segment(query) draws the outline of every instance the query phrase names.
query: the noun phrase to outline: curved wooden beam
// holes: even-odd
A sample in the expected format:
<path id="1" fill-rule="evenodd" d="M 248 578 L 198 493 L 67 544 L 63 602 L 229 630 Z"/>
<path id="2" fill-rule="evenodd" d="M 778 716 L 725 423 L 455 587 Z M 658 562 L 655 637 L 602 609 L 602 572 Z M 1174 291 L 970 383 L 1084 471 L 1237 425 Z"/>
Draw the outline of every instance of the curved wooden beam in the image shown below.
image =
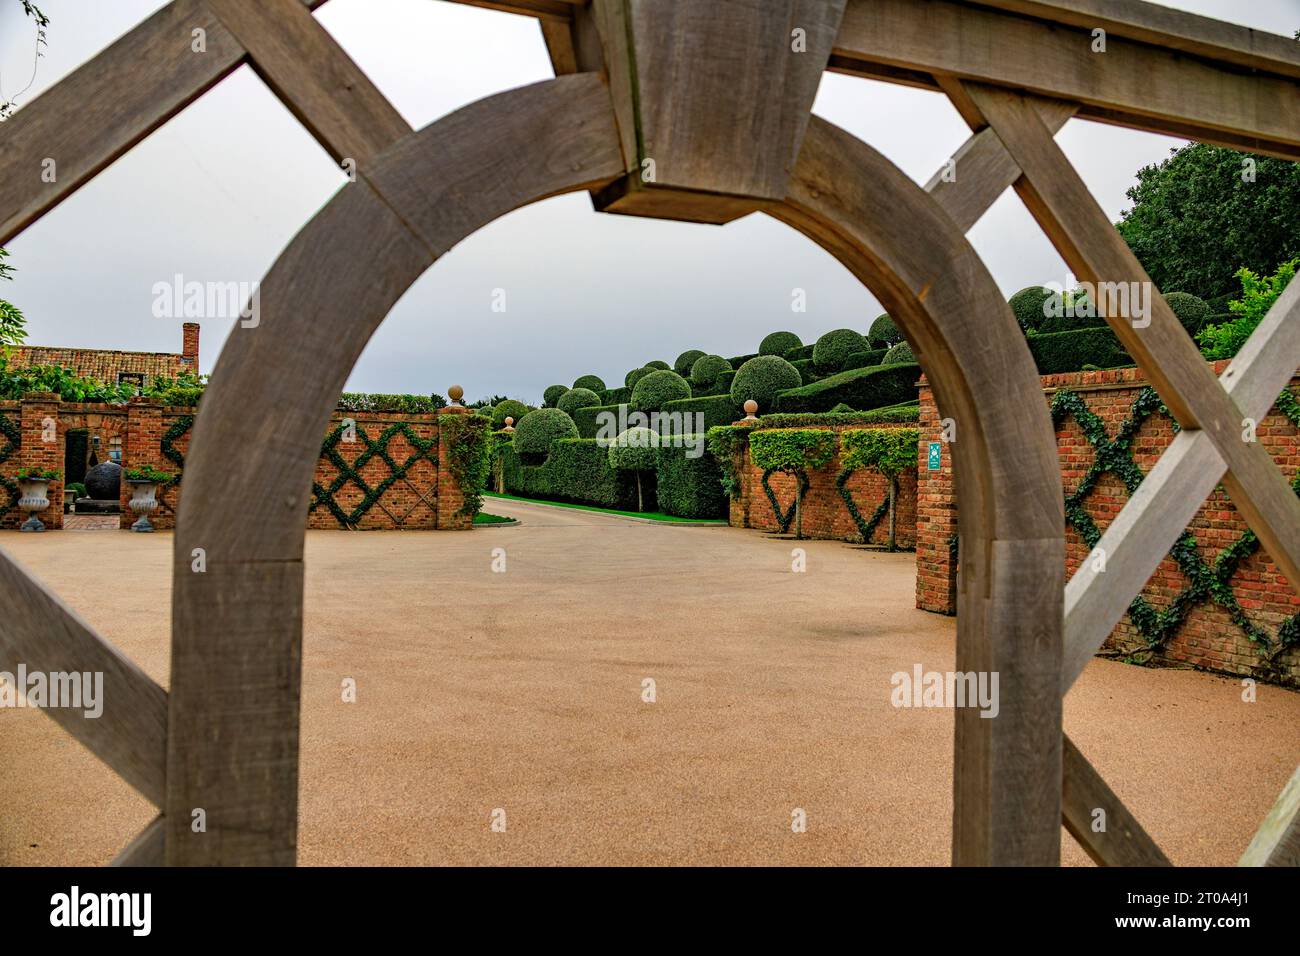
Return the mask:
<path id="1" fill-rule="evenodd" d="M 768 211 L 828 249 L 872 290 L 912 343 L 944 414 L 957 422 L 954 457 L 963 561 L 958 612 L 957 670 L 999 674 L 1001 711 L 995 719 L 983 719 L 975 708 L 959 708 L 956 715 L 953 860 L 955 864 L 1052 864 L 1059 861 L 1061 809 L 1061 698 L 1059 690 L 1064 566 L 1063 503 L 1054 434 L 1032 358 L 1008 306 L 980 259 L 942 207 L 882 156 L 849 134 L 814 116 L 807 133 L 784 205 Z M 978 324 L 964 320 L 972 311 L 985 319 Z"/>
<path id="2" fill-rule="evenodd" d="M 302 552 L 312 473 L 328 420 L 356 358 L 394 303 L 437 257 L 480 226 L 539 198 L 605 183 L 622 172 L 622 158 L 607 90 L 598 75 L 580 74 L 530 86 L 475 103 L 407 138 L 377 157 L 368 176 L 346 186 L 293 240 L 261 285 L 261 320 L 255 328 L 236 328 L 226 343 L 195 423 L 175 540 L 166 853 L 169 864 L 291 864 L 295 860 L 302 593 Z M 195 834 L 190 825 L 193 808 L 205 809 L 208 832 Z M 206 573 L 191 572 L 192 549 L 206 550 Z M 240 489 L 237 512 L 213 505 L 230 501 L 231 489 Z"/>

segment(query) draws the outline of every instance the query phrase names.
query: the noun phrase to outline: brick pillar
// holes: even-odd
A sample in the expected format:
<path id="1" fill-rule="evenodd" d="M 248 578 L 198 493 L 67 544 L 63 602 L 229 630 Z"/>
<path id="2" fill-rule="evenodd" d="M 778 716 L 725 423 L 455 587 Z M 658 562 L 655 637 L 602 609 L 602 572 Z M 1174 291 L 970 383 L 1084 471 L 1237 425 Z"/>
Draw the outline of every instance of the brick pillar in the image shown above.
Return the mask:
<path id="1" fill-rule="evenodd" d="M 437 500 L 437 529 L 448 530 L 466 530 L 472 528 L 472 515 L 457 515 L 456 512 L 464 505 L 464 497 L 450 470 L 451 448 L 445 429 L 441 427 L 441 417 L 451 415 L 474 415 L 474 410 L 461 406 L 450 406 L 437 410 L 439 420 L 438 437 Z"/>
<path id="2" fill-rule="evenodd" d="M 174 465 L 169 469 L 165 465 L 160 446 L 163 429 L 161 408 L 154 399 L 138 396 L 130 400 L 127 409 L 127 425 L 122 460 L 123 474 L 120 491 L 121 527 L 127 530 L 136 519 L 128 504 L 132 493 L 125 475 L 127 469 L 152 466 L 161 470 L 174 470 Z"/>
<path id="3" fill-rule="evenodd" d="M 183 326 L 183 339 L 182 358 L 186 360 L 188 364 L 192 366 L 194 372 L 198 373 L 200 324 L 186 321 Z"/>
<path id="4" fill-rule="evenodd" d="M 750 527 L 749 515 L 755 485 L 749 464 L 749 453 L 747 443 L 742 449 L 732 451 L 732 466 L 739 485 L 739 497 L 729 500 L 729 525 L 733 527 L 746 528 Z M 746 419 L 731 423 L 734 427 L 755 428 L 759 426 L 759 421 Z"/>
<path id="5" fill-rule="evenodd" d="M 916 519 L 916 606 L 920 609 L 946 614 L 956 614 L 956 562 L 953 548 L 957 532 L 957 516 L 950 447 L 941 440 L 942 424 L 929 383 L 922 379 L 919 394 L 920 403 Z M 941 466 L 939 470 L 929 469 L 929 447 L 932 442 L 940 442 Z"/>
<path id="6" fill-rule="evenodd" d="M 59 420 L 59 413 L 61 398 L 57 393 L 43 392 L 30 392 L 21 398 L 20 425 L 22 438 L 17 467 L 58 471 L 60 478 L 49 483 L 48 489 L 49 507 L 38 516 L 48 529 L 62 528 L 62 513 L 64 478 L 62 474 L 64 462 L 64 431 Z M 23 521 L 27 516 L 20 512 Z"/>

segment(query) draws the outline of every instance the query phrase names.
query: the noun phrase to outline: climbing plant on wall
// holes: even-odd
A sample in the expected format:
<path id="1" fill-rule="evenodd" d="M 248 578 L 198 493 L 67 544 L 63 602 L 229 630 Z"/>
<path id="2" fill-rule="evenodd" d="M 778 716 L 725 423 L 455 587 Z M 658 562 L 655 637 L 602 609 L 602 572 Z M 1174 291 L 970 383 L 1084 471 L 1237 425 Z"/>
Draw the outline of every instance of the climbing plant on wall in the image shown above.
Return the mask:
<path id="1" fill-rule="evenodd" d="M 463 497 L 463 503 L 455 516 L 474 515 L 481 511 L 484 491 L 492 469 L 493 459 L 489 438 L 490 421 L 483 416 L 446 414 L 439 417 L 439 424 L 447 441 L 449 452 L 448 471 L 460 489 Z"/>
<path id="2" fill-rule="evenodd" d="M 1240 605 L 1231 583 L 1242 562 L 1257 552 L 1260 545 L 1253 531 L 1247 530 L 1210 563 L 1200 556 L 1196 535 L 1190 529 L 1183 532 L 1168 553 L 1189 583 L 1164 609 L 1158 609 L 1140 594 L 1129 606 L 1129 617 L 1138 633 L 1152 649 L 1161 649 L 1177 632 L 1193 609 L 1208 600 L 1224 609 L 1249 640 L 1271 658 L 1300 642 L 1300 613 L 1285 621 L 1273 636 L 1250 620 Z M 1050 404 L 1053 422 L 1058 431 L 1067 418 L 1073 417 L 1094 452 L 1094 460 L 1076 488 L 1065 497 L 1065 519 L 1089 549 L 1095 549 L 1103 534 L 1084 506 L 1104 473 L 1115 474 L 1131 497 L 1145 477 L 1132 456 L 1132 443 L 1141 426 L 1156 413 L 1174 422 L 1152 387 L 1140 391 L 1114 438 L 1108 436 L 1103 421 L 1089 409 L 1081 396 L 1069 390 L 1058 391 Z M 1278 396 L 1276 407 L 1287 419 L 1300 428 L 1300 402 L 1289 389 Z M 1300 496 L 1300 471 L 1292 481 L 1292 489 Z"/>
<path id="3" fill-rule="evenodd" d="M 363 427 L 345 418 L 322 442 L 320 457 L 331 463 L 338 473 L 327 487 L 313 481 L 313 499 L 309 506 L 309 512 L 325 506 L 343 528 L 354 529 L 391 486 L 404 478 L 419 461 L 427 460 L 437 466 L 437 437 L 423 439 L 407 422 L 395 422 L 385 427 L 373 440 Z M 362 469 L 376 457 L 389 468 L 389 474 L 372 487 L 361 474 Z M 361 490 L 363 499 L 350 511 L 345 511 L 339 504 L 336 495 L 349 483 Z M 402 436 L 413 449 L 412 454 L 400 464 L 389 454 L 388 445 L 398 435 Z M 354 440 L 365 446 L 351 463 L 339 452 L 339 444 Z M 401 520 L 393 515 L 399 525 Z"/>
<path id="4" fill-rule="evenodd" d="M 18 424 L 4 414 L 0 412 L 0 434 L 3 438 L 4 445 L 0 445 L 0 466 L 9 461 L 21 445 L 21 430 Z M 9 499 L 6 505 L 6 511 L 14 507 L 21 496 L 21 492 L 18 484 L 0 472 L 0 486 L 8 493 Z"/>
<path id="5" fill-rule="evenodd" d="M 824 467 L 832 460 L 835 448 L 835 434 L 827 429 L 780 429 L 753 432 L 750 437 L 751 459 L 756 466 L 764 470 L 762 483 L 783 533 L 788 531 L 792 510 L 796 528 L 796 538 L 802 538 L 801 502 L 809 487 L 807 472 Z M 797 480 L 795 498 L 791 509 L 783 513 L 769 482 L 771 475 L 778 472 L 789 474 Z"/>
<path id="6" fill-rule="evenodd" d="M 876 526 L 885 514 L 889 515 L 888 550 L 896 550 L 895 508 L 899 475 L 917 466 L 917 448 L 920 434 L 918 429 L 902 428 L 898 429 L 852 429 L 844 431 L 840 436 L 842 469 L 836 481 L 836 485 L 865 542 L 869 542 Z M 883 475 L 888 483 L 888 493 L 869 522 L 864 522 L 847 488 L 847 481 L 855 471 L 863 468 L 873 469 Z"/>

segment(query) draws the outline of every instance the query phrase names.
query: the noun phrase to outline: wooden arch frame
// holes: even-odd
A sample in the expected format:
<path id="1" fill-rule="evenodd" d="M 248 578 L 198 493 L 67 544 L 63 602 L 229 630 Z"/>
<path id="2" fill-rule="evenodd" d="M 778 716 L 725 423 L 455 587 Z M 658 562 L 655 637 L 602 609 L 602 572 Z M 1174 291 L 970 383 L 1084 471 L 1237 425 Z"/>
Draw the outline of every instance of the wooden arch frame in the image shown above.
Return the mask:
<path id="1" fill-rule="evenodd" d="M 1095 282 L 1147 279 L 1051 138 L 1071 114 L 1300 159 L 1300 54 L 1284 40 L 1137 2 L 1016 0 L 773 0 L 768 26 L 812 21 L 812 65 L 946 92 L 976 134 L 957 155 L 964 173 L 955 184 L 936 177 L 927 199 L 869 148 L 818 120 L 794 122 L 794 167 L 741 195 L 684 195 L 692 211 L 718 209 L 718 222 L 759 207 L 805 232 L 847 264 L 898 316 L 929 372 L 941 407 L 958 421 L 963 564 L 958 668 L 1001 671 L 1006 695 L 998 722 L 957 717 L 953 860 L 959 863 L 1048 863 L 1057 860 L 1056 814 L 1099 863 L 1168 862 L 1060 729 L 1060 699 L 1214 484 L 1221 479 L 1283 573 L 1300 587 L 1300 506 L 1260 447 L 1237 442 L 1240 417 L 1260 417 L 1300 362 L 1300 288 L 1290 288 L 1217 383 L 1159 295 L 1149 330 L 1106 316 L 1183 427 L 1180 435 L 1103 538 L 1110 572 L 1105 579 L 1081 568 L 1062 596 L 1059 479 L 1028 382 L 1033 370 L 1004 304 L 961 235 L 1007 186 L 1014 185 L 1076 273 Z M 353 159 L 365 173 L 306 228 L 269 275 L 263 298 L 268 315 L 293 314 L 277 301 L 310 302 L 314 287 L 296 269 L 326 266 L 331 279 L 354 289 L 364 322 L 339 325 L 339 341 L 290 344 L 330 373 L 302 383 L 308 401 L 277 404 L 275 383 L 247 375 L 286 362 L 262 337 L 231 338 L 199 421 L 177 539 L 172 694 L 168 695 L 13 563 L 0 554 L 0 665 L 20 660 L 46 670 L 101 670 L 117 706 L 96 723 L 55 711 L 54 718 L 166 812 L 126 849 L 119 862 L 292 862 L 296 824 L 297 694 L 301 623 L 301 542 L 307 480 L 302 450 L 325 425 L 322 409 L 342 385 L 341 356 L 356 354 L 411 272 L 419 273 L 458 238 L 511 207 L 568 189 L 601 187 L 611 207 L 623 200 L 643 142 L 630 136 L 623 42 L 669 8 L 657 0 L 465 0 L 540 17 L 560 80 L 504 95 L 562 123 L 542 129 L 530 113 L 493 127 L 492 98 L 436 123 L 439 136 L 457 134 L 500 174 L 472 204 L 452 165 L 445 179 L 419 178 L 421 140 L 308 13 L 325 0 L 176 0 L 10 120 L 0 144 L 0 243 L 15 235 L 241 63 L 248 62 L 336 160 Z M 247 486 L 268 492 L 246 511 L 264 532 L 256 543 L 201 510 L 215 446 L 237 435 L 251 439 Z M 1294 862 L 1300 854 L 1300 786 L 1292 781 L 1242 862 Z M 378 237 L 383 274 L 357 283 L 356 262 L 320 241 L 342 226 Z M 1100 61 L 1079 48 L 1097 26 L 1110 31 L 1115 56 Z M 58 182 L 37 184 L 27 172 L 52 152 L 61 157 Z M 992 317 L 985 328 L 946 323 L 937 305 Z M 208 840 L 190 839 L 188 810 L 208 811 Z M 521 170 L 505 161 L 511 142 L 543 160 Z M 196 59 L 178 42 L 202 28 L 209 55 Z M 206 549 L 209 572 L 192 575 L 188 545 Z M 809 100 L 808 67 L 799 67 L 787 88 Z M 1090 833 L 1090 809 L 1107 808 L 1109 833 Z M 240 417 L 228 404 L 252 397 L 261 414 Z M 1124 77 L 1138 62 L 1148 78 L 1139 94 Z M 224 677 L 238 681 L 245 697 L 222 702 Z M 725 35 L 713 21 L 698 21 L 711 43 Z M 864 170 L 888 186 L 878 193 L 864 187 Z M 970 34 L 997 35 L 1000 43 L 967 43 Z"/>

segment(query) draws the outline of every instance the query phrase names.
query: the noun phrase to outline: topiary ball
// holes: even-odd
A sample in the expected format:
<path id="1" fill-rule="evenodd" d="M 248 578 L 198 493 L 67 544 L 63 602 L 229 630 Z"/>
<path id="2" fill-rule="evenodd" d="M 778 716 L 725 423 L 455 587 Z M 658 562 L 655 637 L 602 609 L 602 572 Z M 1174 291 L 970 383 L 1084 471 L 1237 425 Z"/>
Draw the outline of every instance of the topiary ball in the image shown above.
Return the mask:
<path id="1" fill-rule="evenodd" d="M 640 368 L 629 371 L 625 377 L 625 387 L 634 387 L 639 380 L 657 369 L 649 366 Z"/>
<path id="2" fill-rule="evenodd" d="M 705 355 L 703 351 L 696 349 L 692 349 L 686 351 L 679 355 L 673 365 L 673 370 L 683 377 L 689 375 L 691 367 L 693 366 L 694 362 Z"/>
<path id="3" fill-rule="evenodd" d="M 632 390 L 631 403 L 634 409 L 647 413 L 661 411 L 663 406 L 667 402 L 691 397 L 691 389 L 686 380 L 676 372 L 668 370 L 655 370 L 638 381 Z"/>
<path id="4" fill-rule="evenodd" d="M 722 373 L 730 371 L 732 367 L 729 361 L 721 356 L 713 355 L 706 355 L 697 360 L 692 366 L 690 373 L 690 379 L 691 383 L 701 388 L 708 388 L 714 385 Z"/>
<path id="5" fill-rule="evenodd" d="M 672 367 L 666 362 L 661 360 L 652 360 L 654 361 L 647 362 L 645 367 L 655 370 L 671 370 Z"/>
<path id="6" fill-rule="evenodd" d="M 594 391 L 585 387 L 576 387 L 566 392 L 557 402 L 557 409 L 562 411 L 571 416 L 575 414 L 578 409 L 586 407 L 598 406 L 602 403 L 599 395 Z"/>
<path id="7" fill-rule="evenodd" d="M 732 381 L 730 394 L 733 402 L 737 407 L 743 406 L 744 402 L 751 399 L 757 402 L 760 410 L 765 412 L 773 409 L 777 392 L 801 386 L 802 382 L 799 372 L 791 363 L 778 356 L 759 356 L 746 361 L 736 373 Z"/>
<path id="8" fill-rule="evenodd" d="M 778 331 L 769 334 L 762 340 L 758 351 L 758 355 L 771 355 L 782 356 L 791 349 L 802 347 L 802 341 L 797 334 L 787 331 Z"/>
<path id="9" fill-rule="evenodd" d="M 905 341 L 892 346 L 882 359 L 882 365 L 903 364 L 915 363 L 916 359 L 913 351 L 910 345 Z"/>
<path id="10" fill-rule="evenodd" d="M 477 415 L 491 419 L 492 416 L 493 406 L 489 405 L 485 405 L 478 408 L 476 412 Z"/>
<path id="11" fill-rule="evenodd" d="M 515 451 L 522 456 L 544 456 L 549 453 L 552 442 L 565 438 L 579 438 L 578 430 L 570 415 L 557 408 L 543 408 L 528 413 L 521 419 L 516 421 L 512 442 Z"/>
<path id="12" fill-rule="evenodd" d="M 871 350 L 887 348 L 903 340 L 901 333 L 889 315 L 885 313 L 877 317 L 871 325 L 867 336 Z"/>
<path id="13" fill-rule="evenodd" d="M 1038 331 L 1048 317 L 1043 305 L 1054 297 L 1052 290 L 1038 286 L 1031 286 L 1020 290 L 1010 298 L 1009 304 L 1022 331 Z"/>
<path id="14" fill-rule="evenodd" d="M 519 401 L 511 399 L 507 399 L 493 406 L 491 415 L 493 428 L 499 430 L 505 426 L 505 417 L 513 417 L 517 424 L 530 410 L 529 406 Z"/>
<path id="15" fill-rule="evenodd" d="M 611 467 L 615 469 L 641 471 L 654 471 L 657 464 L 657 451 L 660 435 L 647 427 L 634 427 L 626 430 L 613 439 L 608 449 L 608 459 Z"/>
<path id="16" fill-rule="evenodd" d="M 1164 296 L 1166 301 L 1181 323 L 1190 334 L 1194 336 L 1202 329 L 1211 313 L 1209 305 L 1202 299 L 1192 294 L 1181 292 L 1172 292 Z"/>
<path id="17" fill-rule="evenodd" d="M 580 388 L 589 390 L 595 393 L 600 393 L 606 391 L 606 386 L 602 379 L 595 375 L 584 375 L 576 379 L 573 386 L 574 390 Z"/>
<path id="18" fill-rule="evenodd" d="M 868 344 L 864 336 L 852 329 L 837 329 L 823 334 L 817 341 L 814 347 L 812 358 L 814 365 L 818 371 L 824 374 L 836 372 L 843 370 L 850 354 L 867 350 Z"/>
<path id="19" fill-rule="evenodd" d="M 561 385 L 553 385 L 546 388 L 543 394 L 543 407 L 555 407 L 558 400 L 563 394 L 569 390 L 567 386 Z"/>

